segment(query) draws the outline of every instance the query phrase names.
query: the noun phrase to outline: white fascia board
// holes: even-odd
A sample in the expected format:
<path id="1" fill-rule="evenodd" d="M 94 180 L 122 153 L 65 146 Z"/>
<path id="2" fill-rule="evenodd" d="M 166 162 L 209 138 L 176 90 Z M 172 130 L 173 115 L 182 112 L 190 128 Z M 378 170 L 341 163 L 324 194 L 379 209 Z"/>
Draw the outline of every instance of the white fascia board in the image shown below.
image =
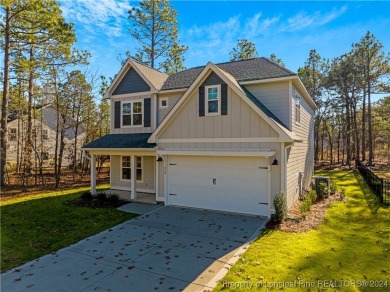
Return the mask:
<path id="1" fill-rule="evenodd" d="M 293 83 L 299 90 L 302 95 L 314 111 L 316 111 L 318 108 L 314 101 L 308 92 L 306 88 L 299 77 L 297 75 L 296 78 L 293 79 Z"/>
<path id="2" fill-rule="evenodd" d="M 179 89 L 175 89 L 161 90 L 157 92 L 163 94 L 168 93 L 183 92 L 184 92 L 189 88 L 180 88 Z"/>
<path id="3" fill-rule="evenodd" d="M 226 151 L 226 149 L 218 149 L 214 150 L 204 150 L 206 151 L 198 150 L 157 150 L 157 154 L 160 155 L 169 155 L 190 156 L 229 156 L 252 157 L 271 157 L 275 155 L 276 151 L 269 150 L 267 151 Z"/>
<path id="4" fill-rule="evenodd" d="M 239 82 L 239 84 L 244 85 L 256 84 L 263 83 L 275 82 L 282 81 L 286 81 L 290 80 L 295 79 L 298 77 L 296 76 L 288 76 L 284 77 L 270 78 L 264 79 L 260 79 L 256 80 L 246 81 Z"/>
<path id="5" fill-rule="evenodd" d="M 150 82 L 138 68 L 134 61 L 130 59 L 128 59 L 116 76 L 111 84 L 107 90 L 104 94 L 103 99 L 110 99 L 112 96 L 113 98 L 112 93 L 114 89 L 122 80 L 127 72 L 131 68 L 133 68 L 150 87 L 151 89 L 150 93 L 157 93 L 158 91 Z"/>
<path id="6" fill-rule="evenodd" d="M 171 118 L 177 114 L 177 111 L 186 100 L 191 93 L 195 90 L 198 83 L 203 79 L 204 79 L 205 74 L 210 70 L 211 70 L 211 64 L 213 64 L 209 62 L 204 68 L 195 80 L 179 100 L 164 119 L 159 125 L 157 128 L 148 139 L 148 143 L 156 143 L 156 135 L 160 133 L 171 119 Z"/>

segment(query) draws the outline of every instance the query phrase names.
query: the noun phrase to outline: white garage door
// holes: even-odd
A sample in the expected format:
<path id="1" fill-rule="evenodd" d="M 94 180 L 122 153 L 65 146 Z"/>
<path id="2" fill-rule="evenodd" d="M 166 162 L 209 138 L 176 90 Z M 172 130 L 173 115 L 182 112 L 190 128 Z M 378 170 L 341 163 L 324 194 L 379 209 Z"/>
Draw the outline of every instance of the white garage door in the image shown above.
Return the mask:
<path id="1" fill-rule="evenodd" d="M 265 159 L 250 157 L 213 157 L 179 156 L 169 156 L 168 161 L 168 190 L 167 203 L 171 205 L 184 206 L 248 214 L 268 216 L 268 170 Z"/>

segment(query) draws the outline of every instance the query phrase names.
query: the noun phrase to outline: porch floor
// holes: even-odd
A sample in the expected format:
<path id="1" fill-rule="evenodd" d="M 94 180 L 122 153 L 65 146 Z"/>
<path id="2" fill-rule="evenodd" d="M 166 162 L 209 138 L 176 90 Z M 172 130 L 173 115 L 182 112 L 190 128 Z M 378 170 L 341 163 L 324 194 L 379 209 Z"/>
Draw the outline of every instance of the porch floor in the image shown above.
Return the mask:
<path id="1" fill-rule="evenodd" d="M 112 189 L 108 189 L 110 190 L 104 190 L 104 192 L 113 194 L 117 194 L 121 199 L 131 201 L 129 202 L 134 202 L 152 204 L 157 204 L 156 199 L 156 195 L 152 193 L 137 192 L 137 198 L 135 199 L 131 199 L 131 191 L 118 190 Z"/>

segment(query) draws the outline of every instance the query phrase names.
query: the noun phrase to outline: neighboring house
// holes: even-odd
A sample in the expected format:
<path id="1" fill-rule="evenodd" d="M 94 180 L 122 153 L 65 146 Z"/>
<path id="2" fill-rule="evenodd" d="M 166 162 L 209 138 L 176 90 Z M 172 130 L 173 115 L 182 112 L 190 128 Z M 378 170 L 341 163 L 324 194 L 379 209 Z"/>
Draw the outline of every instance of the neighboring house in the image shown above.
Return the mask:
<path id="1" fill-rule="evenodd" d="M 54 107 L 48 105 L 37 110 L 40 117 L 32 120 L 33 150 L 32 157 L 33 167 L 36 161 L 42 161 L 42 165 L 45 167 L 52 167 L 54 162 L 56 138 L 57 113 Z M 18 119 L 13 115 L 11 115 L 8 125 L 7 161 L 10 165 L 14 165 L 23 159 L 23 151 L 26 141 L 26 119 Z M 62 166 L 67 166 L 71 165 L 74 152 L 73 146 L 76 138 L 74 123 L 74 121 L 71 117 L 66 120 L 68 124 L 65 133 L 65 144 L 62 162 Z M 83 127 L 79 126 L 77 135 L 78 145 L 76 154 L 79 156 L 78 162 L 81 160 L 81 147 L 85 140 L 86 133 Z"/>
<path id="2" fill-rule="evenodd" d="M 111 100 L 111 133 L 83 147 L 92 157 L 91 192 L 96 193 L 96 155 L 111 155 L 111 189 L 129 191 L 127 199 L 135 199 L 138 191 L 155 194 L 155 199 L 165 204 L 268 216 L 274 211 L 273 204 L 274 197 L 281 192 L 287 193 L 289 207 L 298 198 L 304 188 L 308 187 L 313 173 L 313 119 L 316 106 L 297 75 L 265 58 L 257 58 L 247 60 L 217 64 L 209 62 L 206 66 L 193 68 L 168 76 L 130 59 L 124 65 L 104 95 Z"/>

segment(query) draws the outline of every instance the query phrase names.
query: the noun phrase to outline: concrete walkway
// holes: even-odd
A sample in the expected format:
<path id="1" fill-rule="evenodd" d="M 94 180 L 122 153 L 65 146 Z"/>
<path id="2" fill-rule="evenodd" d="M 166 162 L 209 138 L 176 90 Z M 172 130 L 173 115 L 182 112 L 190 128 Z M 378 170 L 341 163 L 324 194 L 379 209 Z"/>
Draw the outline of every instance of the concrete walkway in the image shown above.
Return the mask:
<path id="1" fill-rule="evenodd" d="M 192 209 L 169 207 L 160 207 L 150 212 L 63 249 L 56 253 L 47 255 L 4 273 L 1 277 L 1 291 L 147 291 L 200 291 L 209 290 L 215 285 L 216 275 L 222 276 L 245 249 L 245 244 L 259 233 L 259 229 L 265 223 L 265 218 L 254 217 Z"/>

